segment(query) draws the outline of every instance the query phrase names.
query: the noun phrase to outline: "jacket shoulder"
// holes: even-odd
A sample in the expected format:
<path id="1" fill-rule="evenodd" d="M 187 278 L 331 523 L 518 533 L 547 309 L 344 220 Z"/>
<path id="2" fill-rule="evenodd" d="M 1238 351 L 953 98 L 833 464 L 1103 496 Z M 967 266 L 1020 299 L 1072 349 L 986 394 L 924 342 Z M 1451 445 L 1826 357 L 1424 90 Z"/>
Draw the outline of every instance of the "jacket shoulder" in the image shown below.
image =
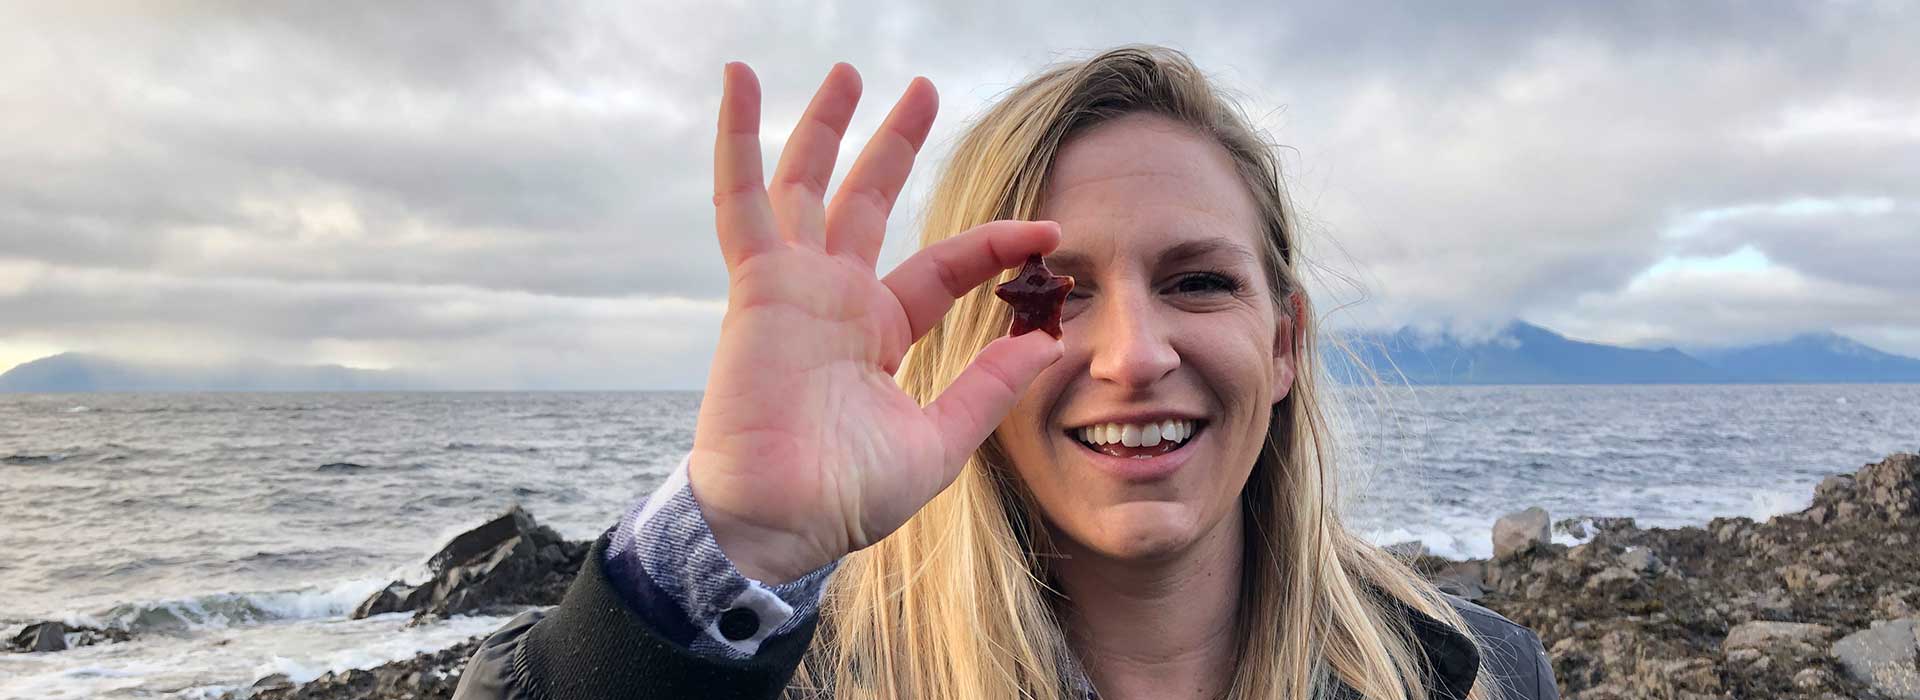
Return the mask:
<path id="1" fill-rule="evenodd" d="M 1504 700 L 1558 700 L 1558 692 L 1549 657 L 1537 633 L 1489 609 L 1456 596 L 1444 595 L 1447 600 L 1466 622 L 1481 649 L 1482 667 L 1502 688 Z"/>

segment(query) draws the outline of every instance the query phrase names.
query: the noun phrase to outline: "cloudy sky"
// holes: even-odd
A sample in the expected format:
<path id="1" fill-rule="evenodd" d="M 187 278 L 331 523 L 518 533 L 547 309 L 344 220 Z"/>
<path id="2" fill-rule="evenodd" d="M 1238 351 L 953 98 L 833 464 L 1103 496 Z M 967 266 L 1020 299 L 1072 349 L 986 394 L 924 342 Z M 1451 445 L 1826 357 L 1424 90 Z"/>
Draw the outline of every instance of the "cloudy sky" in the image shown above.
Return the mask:
<path id="1" fill-rule="evenodd" d="M 1386 327 L 1409 322 L 1470 332 L 1519 317 L 1583 338 L 1624 344 L 1729 345 L 1830 328 L 1890 351 L 1920 356 L 1920 15 L 1909 2 L 1683 3 L 1231 3 L 1163 9 L 1158 2 L 1058 5 L 990 0 L 946 3 L 750 2 L 655 5 L 634 2 L 10 3 L 0 6 L 0 368 L 61 351 L 86 351 L 168 361 L 256 358 L 426 370 L 474 387 L 699 388 L 724 306 L 724 272 L 712 234 L 711 147 L 723 62 L 743 59 L 758 71 L 767 92 L 767 162 L 832 62 L 847 60 L 863 72 L 867 97 L 840 162 L 842 170 L 913 75 L 929 76 L 943 97 L 930 151 L 895 217 L 883 269 L 906 255 L 928 174 L 962 125 L 1000 92 L 1048 64 L 1124 42 L 1155 42 L 1182 49 L 1237 95 L 1285 151 L 1291 192 L 1306 218 L 1322 306 L 1335 326 Z"/>

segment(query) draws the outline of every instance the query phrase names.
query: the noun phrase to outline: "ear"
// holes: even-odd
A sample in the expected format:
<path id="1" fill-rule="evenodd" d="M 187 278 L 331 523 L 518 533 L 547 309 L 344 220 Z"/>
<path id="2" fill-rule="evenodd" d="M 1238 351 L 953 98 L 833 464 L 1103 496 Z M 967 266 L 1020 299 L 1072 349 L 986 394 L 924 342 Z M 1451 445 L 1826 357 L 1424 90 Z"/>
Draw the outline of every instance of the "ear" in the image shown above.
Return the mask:
<path id="1" fill-rule="evenodd" d="M 1274 385 L 1271 389 L 1273 403 L 1277 405 L 1289 395 L 1297 375 L 1296 335 L 1301 330 L 1299 320 L 1305 317 L 1305 301 L 1297 291 L 1288 295 L 1286 304 L 1291 311 L 1291 315 L 1281 315 L 1277 320 L 1272 357 Z"/>

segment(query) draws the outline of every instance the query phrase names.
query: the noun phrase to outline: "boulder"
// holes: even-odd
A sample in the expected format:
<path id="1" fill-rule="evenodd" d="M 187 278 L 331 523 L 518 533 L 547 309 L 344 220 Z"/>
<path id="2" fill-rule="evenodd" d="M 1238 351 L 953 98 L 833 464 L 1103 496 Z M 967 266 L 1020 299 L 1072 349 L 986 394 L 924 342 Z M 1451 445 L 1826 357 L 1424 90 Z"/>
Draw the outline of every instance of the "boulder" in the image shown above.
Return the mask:
<path id="1" fill-rule="evenodd" d="M 487 613 L 503 614 L 525 606 L 557 604 L 584 559 L 589 542 L 568 543 L 550 528 L 536 524 L 532 516 L 516 505 L 503 514 L 453 538 L 427 561 L 431 577 L 417 586 L 398 580 L 369 596 L 352 612 L 355 619 L 391 612 L 414 611 L 416 621 L 458 614 Z"/>
<path id="2" fill-rule="evenodd" d="M 68 648 L 65 640 L 66 628 L 62 622 L 50 621 L 28 625 L 12 639 L 12 644 L 17 650 L 30 653 L 63 651 Z"/>
<path id="3" fill-rule="evenodd" d="M 1737 650 L 1751 650 L 1765 652 L 1777 647 L 1788 645 L 1807 645 L 1810 649 L 1813 644 L 1824 643 L 1833 633 L 1832 628 L 1825 625 L 1789 622 L 1755 621 L 1737 625 L 1730 630 L 1723 644 L 1723 649 L 1731 654 Z"/>
<path id="4" fill-rule="evenodd" d="M 1639 574 L 1646 575 L 1654 575 L 1660 573 L 1664 567 L 1658 556 L 1648 547 L 1634 547 L 1626 550 L 1619 557 L 1621 564 L 1627 568 Z"/>
<path id="5" fill-rule="evenodd" d="M 1477 600 L 1487 594 L 1487 563 L 1478 561 L 1458 562 L 1447 562 L 1443 560 L 1428 560 L 1429 567 L 1438 562 L 1437 568 L 1431 568 L 1427 574 L 1441 591 L 1469 600 Z"/>
<path id="6" fill-rule="evenodd" d="M 1891 621 L 1877 621 L 1869 628 L 1844 637 L 1832 646 L 1832 653 L 1852 677 L 1871 686 L 1880 693 L 1896 700 L 1920 700 L 1920 638 L 1920 617 Z"/>
<path id="7" fill-rule="evenodd" d="M 1525 510 L 1507 514 L 1498 519 L 1494 525 L 1492 538 L 1495 559 L 1504 558 L 1513 553 L 1527 550 L 1535 545 L 1550 541 L 1550 519 L 1547 511 L 1538 507 L 1532 507 Z"/>
<path id="8" fill-rule="evenodd" d="M 22 652 L 26 653 L 63 651 L 71 648 L 131 640 L 131 634 L 126 630 L 114 628 L 98 628 L 83 626 L 70 626 L 58 621 L 45 621 L 28 625 L 10 639 L 0 644 L 0 651 Z"/>

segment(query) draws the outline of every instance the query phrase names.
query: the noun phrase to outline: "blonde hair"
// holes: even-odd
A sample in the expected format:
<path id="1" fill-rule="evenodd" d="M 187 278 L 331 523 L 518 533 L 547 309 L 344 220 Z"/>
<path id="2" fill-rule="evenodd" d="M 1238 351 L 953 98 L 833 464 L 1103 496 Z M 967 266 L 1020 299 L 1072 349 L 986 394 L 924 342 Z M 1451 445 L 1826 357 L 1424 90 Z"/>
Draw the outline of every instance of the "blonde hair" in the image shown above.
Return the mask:
<path id="1" fill-rule="evenodd" d="M 1467 625 L 1434 588 L 1398 560 L 1346 530 L 1333 510 L 1332 451 L 1310 304 L 1296 277 L 1293 211 L 1284 194 L 1274 149 L 1182 52 L 1130 44 L 1048 70 L 1013 89 L 966 131 L 940 176 L 925 213 L 923 246 L 990 220 L 1035 218 L 1047 177 L 1064 142 L 1080 132 L 1128 113 L 1166 116 L 1216 140 L 1228 151 L 1259 208 L 1264 228 L 1262 260 L 1279 313 L 1292 318 L 1297 377 L 1287 397 L 1275 405 L 1268 436 L 1240 498 L 1246 529 L 1237 661 L 1229 698 L 1321 698 L 1335 679 L 1374 700 L 1425 699 L 1430 671 L 1396 601 L 1470 635 Z M 955 482 L 889 537 L 844 559 L 825 596 L 818 636 L 790 687 L 791 697 L 1065 700 L 1073 690 L 1063 685 L 1071 660 L 1047 570 L 1050 545 L 1037 507 L 991 438 L 968 462 Z M 951 312 L 909 351 L 898 378 L 904 389 L 924 403 L 936 396 L 1009 321 L 1006 308 L 984 284 L 958 300 Z M 1483 671 L 1470 698 L 1490 698 L 1491 684 Z"/>

